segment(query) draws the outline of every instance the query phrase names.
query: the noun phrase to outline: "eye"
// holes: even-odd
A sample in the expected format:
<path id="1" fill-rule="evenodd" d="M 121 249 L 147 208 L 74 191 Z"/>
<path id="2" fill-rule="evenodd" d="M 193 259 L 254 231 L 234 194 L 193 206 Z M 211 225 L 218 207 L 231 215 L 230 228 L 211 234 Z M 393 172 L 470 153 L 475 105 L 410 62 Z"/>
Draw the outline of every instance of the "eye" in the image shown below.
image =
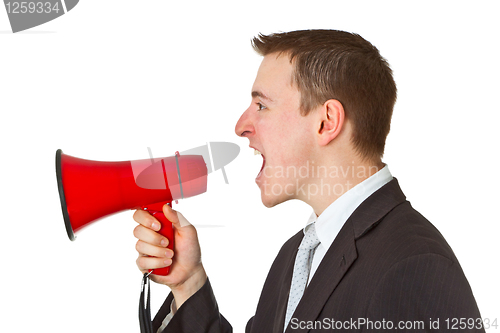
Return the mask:
<path id="1" fill-rule="evenodd" d="M 265 109 L 266 109 L 268 108 L 261 103 L 259 102 L 255 103 L 257 104 L 257 111 L 261 111 Z"/>

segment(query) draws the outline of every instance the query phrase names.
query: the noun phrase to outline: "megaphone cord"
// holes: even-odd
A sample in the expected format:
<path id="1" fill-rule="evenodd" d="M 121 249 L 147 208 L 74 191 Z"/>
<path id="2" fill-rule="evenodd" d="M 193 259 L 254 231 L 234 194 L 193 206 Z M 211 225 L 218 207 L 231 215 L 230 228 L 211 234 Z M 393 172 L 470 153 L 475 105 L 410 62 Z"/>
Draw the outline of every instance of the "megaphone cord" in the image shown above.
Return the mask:
<path id="1" fill-rule="evenodd" d="M 139 303 L 139 313 L 140 333 L 153 333 L 150 304 L 150 281 L 149 276 L 152 271 L 144 274 L 142 279 L 141 286 L 141 293 Z M 146 284 L 147 286 L 147 292 L 146 289 Z"/>

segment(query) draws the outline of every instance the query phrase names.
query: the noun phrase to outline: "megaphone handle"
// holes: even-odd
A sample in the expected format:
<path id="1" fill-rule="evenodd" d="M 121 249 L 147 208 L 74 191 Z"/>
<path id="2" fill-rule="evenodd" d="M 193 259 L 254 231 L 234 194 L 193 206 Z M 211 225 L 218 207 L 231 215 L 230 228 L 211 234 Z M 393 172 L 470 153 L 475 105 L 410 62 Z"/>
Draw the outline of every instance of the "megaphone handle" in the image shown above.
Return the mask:
<path id="1" fill-rule="evenodd" d="M 151 211 L 147 211 L 156 218 L 161 224 L 161 228 L 158 232 L 162 235 L 166 237 L 169 241 L 167 248 L 173 250 L 174 244 L 174 233 L 172 223 L 164 216 L 163 212 L 157 211 Z M 152 270 L 152 274 L 164 276 L 168 275 L 170 270 L 170 266 L 162 268 Z"/>

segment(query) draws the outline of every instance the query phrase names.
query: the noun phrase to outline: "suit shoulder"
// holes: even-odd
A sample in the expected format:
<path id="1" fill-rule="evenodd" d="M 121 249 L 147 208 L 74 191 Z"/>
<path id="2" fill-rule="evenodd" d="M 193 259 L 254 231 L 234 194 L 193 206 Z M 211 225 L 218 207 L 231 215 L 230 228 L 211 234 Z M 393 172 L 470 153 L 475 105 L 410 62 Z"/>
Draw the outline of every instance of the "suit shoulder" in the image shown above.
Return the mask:
<path id="1" fill-rule="evenodd" d="M 365 235 L 367 239 L 359 239 L 362 243 L 371 242 L 374 246 L 383 244 L 383 251 L 385 255 L 393 256 L 396 261 L 403 260 L 406 258 L 418 255 L 433 254 L 441 256 L 454 262 L 458 262 L 451 248 L 443 236 L 435 226 L 422 215 L 412 207 L 410 203 L 407 201 L 402 204 L 397 206 L 379 221 L 378 225 Z"/>

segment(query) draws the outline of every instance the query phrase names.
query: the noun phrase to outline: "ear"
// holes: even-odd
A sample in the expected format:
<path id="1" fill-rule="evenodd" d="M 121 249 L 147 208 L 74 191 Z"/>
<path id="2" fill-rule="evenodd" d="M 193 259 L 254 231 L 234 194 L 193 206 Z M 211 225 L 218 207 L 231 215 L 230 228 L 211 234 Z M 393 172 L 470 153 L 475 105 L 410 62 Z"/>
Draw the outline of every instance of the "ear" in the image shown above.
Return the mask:
<path id="1" fill-rule="evenodd" d="M 318 141 L 319 145 L 325 146 L 337 137 L 341 131 L 342 127 L 344 126 L 345 114 L 343 106 L 339 101 L 334 99 L 330 99 L 324 103 L 320 110 L 319 117 L 319 124 L 317 133 Z"/>

